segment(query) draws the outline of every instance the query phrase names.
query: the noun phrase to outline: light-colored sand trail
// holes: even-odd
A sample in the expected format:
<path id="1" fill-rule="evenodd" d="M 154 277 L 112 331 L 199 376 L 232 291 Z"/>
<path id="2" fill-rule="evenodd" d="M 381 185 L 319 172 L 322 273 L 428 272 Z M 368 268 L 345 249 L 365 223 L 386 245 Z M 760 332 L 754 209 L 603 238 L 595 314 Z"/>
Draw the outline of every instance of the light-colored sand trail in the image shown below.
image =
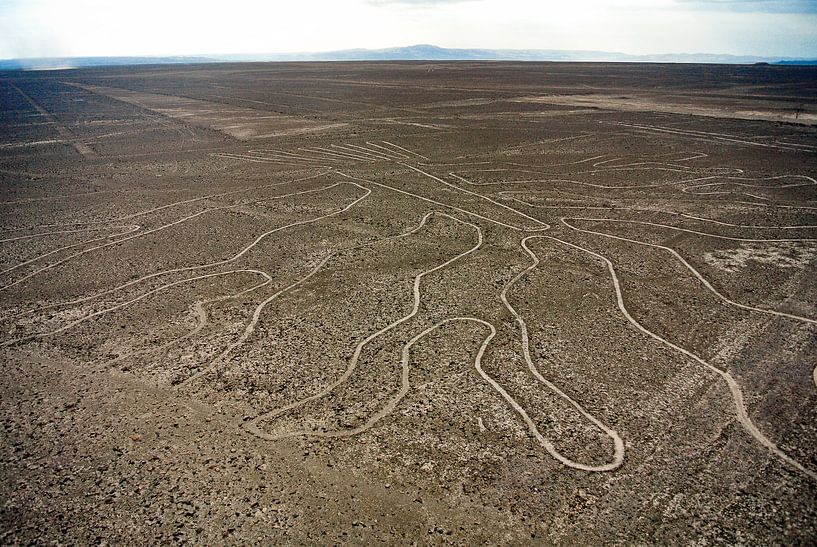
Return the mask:
<path id="1" fill-rule="evenodd" d="M 277 159 L 269 157 L 259 157 L 243 154 L 221 153 L 214 153 L 210 156 L 231 159 L 235 159 L 252 162 L 253 163 L 261 163 L 279 165 L 284 165 L 296 167 L 309 168 L 309 167 L 326 169 L 326 167 L 322 165 L 315 165 L 300 161 Z"/>
<path id="2" fill-rule="evenodd" d="M 164 343 L 158 346 L 150 347 L 125 353 L 112 360 L 107 362 L 106 366 L 110 368 L 117 363 L 129 358 L 137 356 L 155 353 L 162 353 L 175 345 L 177 345 L 186 340 L 194 338 L 209 323 L 205 306 L 216 303 L 239 298 L 264 287 L 273 282 L 273 278 L 265 272 L 253 269 L 247 269 L 245 270 L 232 270 L 228 272 L 221 272 L 221 274 L 228 274 L 240 272 L 248 272 L 257 274 L 264 277 L 264 281 L 236 293 L 199 301 L 193 303 L 193 311 L 196 317 L 196 325 L 192 330 L 177 338 Z"/>
<path id="3" fill-rule="evenodd" d="M 9 283 L 4 286 L 0 287 L 0 291 L 6 290 L 41 273 L 50 270 L 75 258 L 89 253 L 164 230 L 211 212 L 229 209 L 247 204 L 245 203 L 211 208 L 187 216 L 167 224 L 113 241 L 74 253 L 60 260 L 38 269 Z M 252 201 L 256 202 L 312 193 L 327 190 L 341 184 L 351 184 L 362 189 L 359 185 L 352 183 L 335 183 L 322 188 L 291 193 Z M 255 243 L 232 258 L 204 266 L 197 266 L 172 270 L 165 273 L 189 270 L 223 264 L 238 258 L 249 250 Z M 39 257 L 14 267 L 16 268 L 39 259 Z M 290 224 L 285 227 L 296 226 L 304 222 Z"/>
<path id="4" fill-rule="evenodd" d="M 538 237 L 549 239 L 563 245 L 593 256 L 603 261 L 611 277 L 618 307 L 621 312 L 630 323 L 641 332 L 659 342 L 691 359 L 722 378 L 726 383 L 731 395 L 735 408 L 737 419 L 746 431 L 775 456 L 788 465 L 807 476 L 813 481 L 817 481 L 817 472 L 808 469 L 785 453 L 772 441 L 761 432 L 751 419 L 745 405 L 742 390 L 731 374 L 712 365 L 697 355 L 675 344 L 645 328 L 642 324 L 631 316 L 625 305 L 622 291 L 617 273 L 611 261 L 602 255 L 580 246 L 552 236 L 543 235 Z"/>
<path id="5" fill-rule="evenodd" d="M 348 437 L 360 434 L 369 430 L 381 420 L 392 413 L 411 388 L 410 381 L 410 356 L 411 348 L 420 340 L 443 325 L 458 321 L 475 322 L 488 327 L 491 333 L 483 340 L 474 360 L 474 366 L 481 376 L 488 381 L 505 396 L 507 401 L 516 409 L 517 408 L 526 416 L 523 409 L 497 384 L 485 374 L 481 367 L 482 358 L 490 342 L 496 334 L 496 328 L 489 323 L 480 319 L 472 317 L 455 317 L 441 321 L 419 333 L 404 345 L 401 354 L 401 385 L 397 393 L 379 410 L 372 415 L 361 425 L 353 428 L 330 431 L 297 431 L 276 435 L 266 433 L 259 428 L 256 420 L 247 423 L 244 427 L 255 436 L 267 440 L 279 440 L 285 438 L 300 436 L 331 437 Z"/>
<path id="6" fill-rule="evenodd" d="M 571 217 L 566 220 L 573 220 L 605 222 L 631 224 L 635 224 L 667 229 L 718 239 L 746 242 L 808 242 L 817 241 L 817 239 L 813 238 L 744 238 L 721 235 L 669 225 L 645 221 L 629 220 L 625 219 L 599 218 Z M 769 228 L 777 228 L 775 227 L 766 227 Z"/>
<path id="7" fill-rule="evenodd" d="M 309 162 L 318 162 L 343 163 L 345 162 L 342 160 L 321 155 L 321 156 L 305 154 L 297 154 L 290 152 L 273 149 L 263 148 L 265 149 L 254 149 L 249 151 L 250 153 L 259 154 L 272 154 L 284 158 L 303 160 Z"/>
<path id="8" fill-rule="evenodd" d="M 496 194 L 531 208 L 542 209 L 579 209 L 615 211 L 628 211 L 664 214 L 702 222 L 710 223 L 721 226 L 750 229 L 786 230 L 807 229 L 817 228 L 817 224 L 779 225 L 757 225 L 737 224 L 691 214 L 650 207 L 634 207 L 615 205 L 599 206 L 577 205 L 544 205 L 531 203 L 515 197 L 513 195 L 530 195 L 542 191 L 501 191 Z M 585 196 L 590 199 L 603 200 L 603 197 Z"/>
<path id="9" fill-rule="evenodd" d="M 366 144 L 373 147 L 389 153 L 395 156 L 396 159 L 411 159 L 411 157 L 401 152 L 387 148 L 371 142 L 367 140 Z"/>
<path id="10" fill-rule="evenodd" d="M 705 192 L 696 192 L 695 189 L 717 187 L 727 185 L 737 186 L 743 188 L 778 189 L 782 189 L 817 185 L 817 180 L 811 177 L 804 175 L 793 175 L 789 174 L 770 177 L 758 178 L 754 178 L 730 176 L 719 176 L 713 178 L 722 179 L 721 181 L 687 186 L 681 189 L 682 192 L 694 195 L 708 195 L 730 193 L 728 190 Z M 765 181 L 787 179 L 792 178 L 803 179 L 803 182 L 778 185 L 768 185 L 752 184 L 744 182 L 734 182 L 737 181 Z M 770 199 L 760 196 L 755 196 L 751 196 L 760 199 Z"/>
<path id="11" fill-rule="evenodd" d="M 320 192 L 344 184 L 348 184 L 360 189 L 364 190 L 364 194 L 339 210 L 314 218 L 287 224 L 267 231 L 261 234 L 231 257 L 218 261 L 157 272 L 143 276 L 113 288 L 92 295 L 69 301 L 45 306 L 30 310 L 19 315 L 35 313 L 56 307 L 80 304 L 121 290 L 128 287 L 136 285 L 150 279 L 174 273 L 186 272 L 226 265 L 237 260 L 246 254 L 263 240 L 273 234 L 289 228 L 311 224 L 346 212 L 369 195 L 372 191 L 355 183 L 339 182 L 326 187 L 273 197 L 266 199 L 274 199 L 309 193 Z"/>
<path id="12" fill-rule="evenodd" d="M 395 144 L 388 141 L 380 141 L 383 143 L 395 149 L 405 152 L 414 156 L 428 161 L 429 159 L 428 157 L 407 149 L 401 146 Z"/>
<path id="13" fill-rule="evenodd" d="M 355 154 L 372 159 L 376 161 L 392 161 L 395 159 L 380 152 L 373 152 L 361 147 L 356 147 L 352 145 L 339 144 L 331 144 L 332 148 L 352 154 Z"/>
<path id="14" fill-rule="evenodd" d="M 615 469 L 623 463 L 624 457 L 624 444 L 617 432 L 605 425 L 585 409 L 575 400 L 541 374 L 533 361 L 529 347 L 529 334 L 525 320 L 510 303 L 508 299 L 509 290 L 538 266 L 540 261 L 536 254 L 527 246 L 527 242 L 542 235 L 530 235 L 521 240 L 521 246 L 534 262 L 515 276 L 504 286 L 500 294 L 500 298 L 502 302 L 514 318 L 521 331 L 521 341 L 524 359 L 532 375 L 550 390 L 572 406 L 586 419 L 608 436 L 613 441 L 613 457 L 611 462 L 601 465 L 589 465 L 573 461 L 560 453 L 553 444 L 536 430 L 536 435 L 543 447 L 556 459 L 565 465 L 573 468 L 588 471 L 607 471 Z"/>
<path id="15" fill-rule="evenodd" d="M 533 231 L 538 231 L 541 229 L 529 230 L 515 226 L 483 216 L 478 213 L 429 198 L 404 190 L 397 188 L 372 180 L 356 177 L 337 171 L 337 174 L 350 179 L 384 188 L 395 192 L 410 196 L 429 203 L 466 214 L 473 217 L 478 218 L 484 221 L 520 232 Z"/>
<path id="16" fill-rule="evenodd" d="M 114 222 L 122 222 L 171 208 L 196 202 L 259 190 L 273 188 L 297 182 L 301 182 L 322 176 L 328 174 L 328 170 L 319 173 L 285 182 L 268 184 L 224 192 L 216 193 L 178 201 L 144 210 L 139 211 L 122 216 L 107 220 L 54 224 L 38 225 L 30 227 L 28 229 L 51 228 L 56 227 L 86 225 L 107 224 Z"/>
<path id="17" fill-rule="evenodd" d="M 94 227 L 71 230 L 64 230 L 32 234 L 2 239 L 0 239 L 0 243 L 50 236 L 85 232 L 92 231 L 100 231 L 108 229 L 126 229 L 127 231 L 107 236 L 105 237 L 115 237 L 118 235 L 125 235 L 140 229 L 141 226 L 133 224 L 128 225 L 117 225 L 105 227 Z M 0 274 L 5 273 L 4 269 Z"/>
<path id="18" fill-rule="evenodd" d="M 34 99 L 26 93 L 11 81 L 6 80 L 5 83 L 10 87 L 17 91 L 47 122 L 53 126 L 63 140 L 71 144 L 78 153 L 84 157 L 89 158 L 95 157 L 97 153 L 84 143 L 79 140 L 73 132 L 64 125 L 50 112 L 44 108 Z"/>
<path id="19" fill-rule="evenodd" d="M 431 216 L 436 214 L 450 219 L 456 222 L 470 227 L 476 232 L 477 242 L 467 250 L 434 267 L 419 273 L 414 279 L 413 286 L 413 302 L 411 311 L 388 325 L 371 334 L 358 343 L 352 355 L 347 364 L 347 368 L 340 377 L 316 393 L 297 400 L 278 409 L 260 415 L 253 420 L 249 424 L 257 429 L 259 422 L 277 417 L 289 411 L 302 406 L 309 402 L 323 397 L 348 380 L 354 371 L 364 348 L 374 340 L 413 318 L 418 314 L 421 302 L 421 283 L 423 278 L 440 270 L 476 252 L 483 244 L 483 230 L 478 226 L 443 213 L 432 212 L 426 214 L 415 228 L 397 236 L 393 236 L 389 239 L 394 239 L 408 237 L 425 227 Z M 297 436 L 309 433 L 303 432 L 297 432 L 287 436 Z M 329 256 L 320 264 L 319 268 L 333 256 Z M 309 276 L 314 275 L 318 269 L 311 271 Z"/>
<path id="20" fill-rule="evenodd" d="M 49 331 L 26 336 L 9 340 L 0 344 L 0 347 L 3 347 L 36 339 L 55 335 L 73 328 L 85 322 L 117 310 L 127 307 L 153 295 L 163 292 L 171 288 L 200 280 L 206 279 L 239 273 L 251 273 L 269 277 L 266 273 L 259 270 L 249 269 L 237 269 L 228 271 L 201 275 L 166 284 L 151 290 L 131 299 L 98 311 L 90 313 L 59 328 Z"/>
<path id="21" fill-rule="evenodd" d="M 408 164 L 398 162 L 399 164 L 458 191 L 474 196 L 498 206 L 510 211 L 515 214 L 521 216 L 539 226 L 539 228 L 524 230 L 527 231 L 532 231 L 545 230 L 549 229 L 549 225 L 518 210 L 484 195 L 465 189 Z"/>
<path id="22" fill-rule="evenodd" d="M 138 228 L 131 228 L 125 231 L 94 238 L 65 246 L 41 254 L 0 271 L 0 275 L 3 275 L 58 253 L 71 249 L 121 236 L 125 236 L 133 233 L 139 230 L 141 226 L 136 227 Z"/>
<path id="23" fill-rule="evenodd" d="M 696 269 L 672 248 L 656 244 L 640 241 L 596 231 L 579 228 L 571 224 L 570 221 L 610 221 L 610 219 L 596 219 L 576 217 L 563 217 L 560 222 L 572 230 L 627 242 L 639 245 L 661 249 L 670 253 L 680 262 L 701 282 L 704 287 L 721 300 L 730 305 L 749 311 L 767 314 L 786 318 L 811 324 L 817 324 L 817 320 L 801 316 L 739 303 L 728 298 L 721 293 Z M 762 242 L 767 241 L 777 242 L 782 240 L 751 239 L 746 241 Z M 660 226 L 677 230 L 681 229 L 669 226 L 659 225 Z"/>
<path id="24" fill-rule="evenodd" d="M 352 160 L 369 163 L 379 161 L 372 158 L 362 156 L 362 155 L 353 154 L 339 150 L 331 150 L 321 147 L 308 148 L 304 147 L 298 149 L 309 152 L 316 152 L 314 151 L 322 152 L 329 155 L 348 160 Z"/>
<path id="25" fill-rule="evenodd" d="M 791 145 L 764 143 L 748 140 L 739 136 L 718 133 L 689 130 L 641 124 L 632 124 L 620 122 L 610 122 L 620 126 L 627 127 L 642 131 L 646 131 L 683 136 L 700 139 L 712 140 L 734 144 L 790 151 L 802 151 L 799 147 Z"/>
<path id="26" fill-rule="evenodd" d="M 450 172 L 449 176 L 455 178 L 461 182 L 474 186 L 501 186 L 519 184 L 546 183 L 557 183 L 570 184 L 606 190 L 629 190 L 647 188 L 655 188 L 670 187 L 675 185 L 706 180 L 710 180 L 719 176 L 711 175 L 678 181 L 664 182 L 649 184 L 627 185 L 609 185 L 592 183 L 563 178 L 546 178 L 505 180 L 493 182 L 476 183 L 469 180 L 456 172 Z M 584 174 L 609 173 L 609 170 L 594 170 L 572 174 Z"/>

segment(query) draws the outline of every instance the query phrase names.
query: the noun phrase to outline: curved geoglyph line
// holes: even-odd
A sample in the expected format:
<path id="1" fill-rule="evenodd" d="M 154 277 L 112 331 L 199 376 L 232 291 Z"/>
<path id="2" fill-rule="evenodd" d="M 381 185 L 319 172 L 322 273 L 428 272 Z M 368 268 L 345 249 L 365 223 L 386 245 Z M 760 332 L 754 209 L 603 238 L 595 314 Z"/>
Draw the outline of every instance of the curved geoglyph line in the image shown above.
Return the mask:
<path id="1" fill-rule="evenodd" d="M 194 337 L 205 328 L 208 322 L 207 314 L 205 306 L 219 302 L 238 298 L 262 288 L 273 281 L 270 275 L 260 270 L 250 269 L 244 270 L 232 270 L 224 273 L 252 272 L 261 275 L 265 279 L 263 282 L 242 290 L 237 293 L 204 300 L 198 301 L 193 304 L 193 310 L 196 317 L 196 326 L 189 332 L 175 339 L 156 347 L 151 347 L 140 350 L 132 351 L 119 356 L 112 360 L 107 362 L 107 366 L 111 367 L 115 364 L 129 358 L 137 356 L 160 352 L 164 352 L 171 347 Z"/>
<path id="2" fill-rule="evenodd" d="M 549 389 L 576 409 L 581 415 L 609 437 L 613 441 L 614 452 L 612 462 L 603 465 L 593 466 L 573 461 L 560 453 L 553 444 L 537 432 L 537 437 L 545 449 L 556 459 L 562 463 L 571 467 L 588 471 L 607 471 L 615 469 L 623 463 L 624 455 L 624 444 L 618 433 L 604 424 L 582 407 L 579 403 L 542 375 L 534 363 L 530 353 L 529 342 L 529 335 L 526 323 L 523 318 L 508 300 L 507 295 L 510 289 L 539 265 L 540 260 L 534 252 L 527 246 L 527 242 L 532 239 L 545 236 L 537 235 L 530 235 L 521 240 L 521 246 L 534 262 L 515 276 L 504 286 L 500 294 L 500 299 L 516 321 L 521 331 L 521 340 L 524 359 L 532 375 Z"/>
<path id="3" fill-rule="evenodd" d="M 38 269 L 4 286 L 0 287 L 0 291 L 5 290 L 41 273 L 49 270 L 72 259 L 100 249 L 109 247 L 116 244 L 148 235 L 186 222 L 204 214 L 220 210 L 224 210 L 265 200 L 263 199 L 250 202 L 209 208 L 155 228 L 144 231 L 113 241 L 86 249 L 70 255 L 58 261 Z M 133 233 L 139 229 L 102 237 L 59 248 L 25 261 L 7 269 L 0 271 L 0 275 L 13 271 L 21 267 L 31 264 L 56 253 L 87 244 Z M 171 204 L 136 213 L 119 219 L 132 218 L 178 205 L 199 201 L 209 197 L 200 197 Z M 312 192 L 312 190 L 264 198 L 273 199 Z M 314 178 L 325 173 L 320 174 L 290 182 L 297 182 Z M 289 183 L 279 183 L 272 185 L 266 185 L 258 188 L 274 187 Z M 229 193 L 217 194 L 220 196 L 252 190 L 248 189 Z"/>
<path id="4" fill-rule="evenodd" d="M 127 229 L 127 231 L 117 234 L 112 234 L 106 237 L 115 237 L 118 235 L 124 235 L 142 228 L 138 225 L 133 224 L 129 225 L 121 225 L 105 227 L 96 227 L 71 230 L 65 230 L 32 234 L 8 238 L 0 239 L 0 243 L 4 243 L 9 242 L 56 235 L 60 235 L 84 232 L 93 231 L 100 231 L 110 229 Z M 18 232 L 22 230 L 14 230 Z"/>
<path id="5" fill-rule="evenodd" d="M 296 182 L 301 182 L 329 174 L 329 172 L 325 171 L 320 173 L 280 183 L 268 184 L 236 190 L 205 195 L 178 201 L 144 210 L 107 220 L 79 222 L 39 225 L 30 228 L 45 228 L 67 226 L 102 224 L 106 224 L 128 220 L 182 205 L 199 202 L 204 200 L 228 196 L 258 190 L 277 187 Z"/>
<path id="6" fill-rule="evenodd" d="M 358 343 L 341 376 L 318 392 L 293 402 L 273 411 L 262 414 L 253 419 L 249 424 L 257 429 L 258 422 L 275 418 L 291 410 L 298 408 L 311 401 L 316 400 L 325 396 L 348 380 L 356 368 L 364 348 L 374 340 L 413 318 L 418 314 L 421 302 L 421 293 L 420 288 L 422 280 L 425 276 L 440 270 L 476 252 L 483 244 L 483 232 L 479 226 L 446 214 L 433 212 L 425 215 L 418 226 L 408 232 L 392 238 L 406 237 L 417 232 L 425 226 L 432 215 L 437 214 L 453 220 L 461 224 L 469 226 L 475 230 L 477 235 L 477 242 L 469 249 L 432 268 L 419 273 L 414 279 L 413 286 L 413 302 L 411 311 L 388 325 L 371 334 Z M 289 436 L 296 436 L 302 433 L 297 433 Z"/>
<path id="7" fill-rule="evenodd" d="M 482 363 L 486 350 L 497 333 L 496 328 L 491 323 L 475 317 L 464 316 L 445 319 L 423 330 L 408 341 L 403 347 L 401 353 L 401 384 L 399 390 L 381 409 L 374 413 L 361 425 L 353 428 L 330 431 L 297 431 L 278 434 L 267 433 L 259 427 L 258 422 L 271 417 L 264 415 L 244 424 L 244 428 L 257 437 L 272 441 L 301 436 L 332 438 L 350 437 L 366 432 L 384 418 L 392 413 L 400 402 L 408 393 L 411 387 L 410 380 L 410 356 L 412 347 L 423 338 L 444 325 L 456 322 L 472 322 L 488 328 L 490 332 L 482 341 L 473 361 L 473 365 L 478 374 L 490 385 L 523 420 L 531 434 L 541 446 L 565 466 L 584 471 L 598 472 L 607 471 L 617 468 L 623 460 L 623 443 L 621 447 L 620 458 L 612 464 L 594 466 L 578 463 L 564 457 L 557 452 L 550 441 L 541 434 L 535 423 L 521 405 L 493 378 L 483 370 Z"/>
<path id="8" fill-rule="evenodd" d="M 371 190 L 352 182 L 339 182 L 322 188 L 310 190 L 268 198 L 273 199 L 323 191 L 344 184 L 349 184 L 365 191 L 365 193 L 343 208 L 321 216 L 306 220 L 294 222 L 268 231 L 261 234 L 233 256 L 223 260 L 210 263 L 167 270 L 147 275 L 91 296 L 85 297 L 71 301 L 45 306 L 19 314 L 24 315 L 59 306 L 79 304 L 120 290 L 159 276 L 175 273 L 191 271 L 224 265 L 235 261 L 242 257 L 267 237 L 282 230 L 315 222 L 343 213 L 351 208 L 370 194 Z"/>
<path id="9" fill-rule="evenodd" d="M 601 232 L 576 227 L 570 224 L 570 220 L 587 221 L 608 221 L 612 219 L 598 219 L 575 217 L 565 217 L 560 219 L 563 224 L 572 230 L 627 242 L 639 245 L 661 249 L 670 253 L 688 269 L 704 286 L 708 290 L 717 297 L 728 304 L 745 310 L 783 317 L 811 324 L 817 324 L 817 320 L 801 316 L 739 303 L 732 300 L 721 293 L 696 269 L 677 252 L 673 249 L 662 245 L 644 242 Z M 659 225 L 657 226 L 680 230 L 682 229 L 669 226 Z M 779 240 L 768 240 L 756 239 L 751 241 L 781 241 Z M 642 222 L 642 224 L 651 224 Z"/>
<path id="10" fill-rule="evenodd" d="M 63 251 L 101 241 L 107 240 L 116 237 L 125 236 L 133 233 L 139 230 L 142 226 L 134 225 L 134 227 L 126 231 L 107 235 L 76 243 L 61 247 L 36 256 L 37 257 L 32 258 L 0 271 L 0 276 L 8 273 L 52 255 L 56 254 Z"/>
<path id="11" fill-rule="evenodd" d="M 272 281 L 266 273 L 259 270 L 249 269 L 238 269 L 228 271 L 202 275 L 189 278 L 166 284 L 151 290 L 131 299 L 103 309 L 88 314 L 61 327 L 51 331 L 35 334 L 13 339 L 0 343 L 0 347 L 6 347 L 11 345 L 58 334 L 73 328 L 87 321 L 126 307 L 143 300 L 148 297 L 165 291 L 171 288 L 200 280 L 238 273 L 252 273 L 261 275 L 267 277 L 268 281 Z"/>
<path id="12" fill-rule="evenodd" d="M 635 224 L 651 226 L 683 232 L 718 239 L 743 242 L 810 242 L 817 241 L 817 238 L 742 238 L 722 235 L 685 228 L 646 221 L 641 221 L 625 219 L 571 217 L 566 220 L 574 220 L 604 222 Z M 664 211 L 654 211 L 658 213 Z"/>
<path id="13" fill-rule="evenodd" d="M 501 196 L 531 208 L 540 209 L 588 209 L 615 211 L 629 211 L 664 214 L 724 226 L 747 229 L 782 230 L 812 229 L 817 228 L 817 224 L 789 225 L 753 225 L 737 224 L 680 212 L 656 208 L 620 206 L 616 204 L 601 206 L 575 205 L 543 205 L 531 203 L 514 197 L 515 193 L 527 195 L 543 191 L 511 191 L 499 191 L 497 195 Z M 590 199 L 603 200 L 603 197 L 589 196 L 582 196 Z M 580 195 L 570 193 L 567 195 Z"/>
<path id="14" fill-rule="evenodd" d="M 542 433 L 521 405 L 504 389 L 481 368 L 482 358 L 490 342 L 496 334 L 494 325 L 475 317 L 457 317 L 443 320 L 417 334 L 403 346 L 401 357 L 401 386 L 396 394 L 389 401 L 362 424 L 354 428 L 330 431 L 297 430 L 279 434 L 270 434 L 260 429 L 259 422 L 272 420 L 311 401 L 324 397 L 352 376 L 364 346 L 417 314 L 421 300 L 420 281 L 423 275 L 430 273 L 477 250 L 482 244 L 481 230 L 476 227 L 480 236 L 477 245 L 440 266 L 422 273 L 415 278 L 414 289 L 414 306 L 410 313 L 368 337 L 358 344 L 344 374 L 337 380 L 317 393 L 270 412 L 262 414 L 245 424 L 245 428 L 257 437 L 270 440 L 307 436 L 324 437 L 349 437 L 365 432 L 393 411 L 410 389 L 410 350 L 419 340 L 443 325 L 455 321 L 471 321 L 487 326 L 492 333 L 484 339 L 474 361 L 475 369 L 506 401 L 522 418 L 531 433 L 545 450 L 561 463 L 569 467 L 585 471 L 597 472 L 614 470 L 624 462 L 624 445 L 619 435 L 592 416 L 574 400 L 542 376 L 530 358 L 526 323 L 506 300 L 507 290 L 539 264 L 538 259 L 525 244 L 526 240 L 536 236 L 528 236 L 521 244 L 534 260 L 534 264 L 515 277 L 504 289 L 501 298 L 522 329 L 523 348 L 528 366 L 535 377 L 568 402 L 584 416 L 613 440 L 614 449 L 613 462 L 600 465 L 589 465 L 574 461 L 562 455 Z M 424 225 L 430 215 L 427 215 L 412 233 Z"/>
<path id="15" fill-rule="evenodd" d="M 719 176 L 714 178 L 726 180 L 711 183 L 690 185 L 680 189 L 682 192 L 693 195 L 706 195 L 730 193 L 729 190 L 709 192 L 695 192 L 694 189 L 731 185 L 746 188 L 775 189 L 783 189 L 817 185 L 817 180 L 811 177 L 804 175 L 797 175 L 788 174 L 775 176 L 757 178 L 730 176 Z M 764 181 L 790 179 L 805 179 L 806 182 L 777 185 L 765 185 L 753 184 L 733 181 Z M 759 199 L 769 199 L 761 197 Z"/>
<path id="16" fill-rule="evenodd" d="M 618 307 L 621 312 L 628 321 L 642 333 L 691 359 L 721 377 L 728 386 L 734 405 L 737 419 L 746 431 L 773 454 L 785 463 L 801 472 L 813 480 L 817 482 L 817 473 L 808 469 L 785 453 L 772 441 L 765 436 L 754 423 L 749 415 L 745 405 L 742 391 L 739 385 L 729 372 L 720 369 L 712 365 L 694 353 L 673 343 L 649 330 L 631 316 L 624 303 L 623 295 L 617 273 L 611 261 L 603 255 L 552 236 L 543 235 L 538 237 L 546 238 L 596 257 L 604 262 L 611 277 Z"/>
<path id="17" fill-rule="evenodd" d="M 489 327 L 491 332 L 483 341 L 476 356 L 474 365 L 483 377 L 487 379 L 487 375 L 482 371 L 481 362 L 486 349 L 496 334 L 496 329 L 488 322 L 472 317 L 456 317 L 443 320 L 419 333 L 404 345 L 401 354 L 401 385 L 397 393 L 387 401 L 385 405 L 371 416 L 362 425 L 352 428 L 329 431 L 316 431 L 306 430 L 294 431 L 281 434 L 271 434 L 264 431 L 257 425 L 259 420 L 272 419 L 264 415 L 244 424 L 244 428 L 255 436 L 267 440 L 279 440 L 292 437 L 307 436 L 330 438 L 350 437 L 366 432 L 384 418 L 392 413 L 400 402 L 410 390 L 410 355 L 411 349 L 419 340 L 445 324 L 457 321 L 465 321 L 476 322 Z M 488 380 L 507 397 L 508 402 L 526 416 L 523 409 L 495 382 Z"/>
<path id="18" fill-rule="evenodd" d="M 399 164 L 458 191 L 474 196 L 510 211 L 515 214 L 521 216 L 539 226 L 539 228 L 531 229 L 524 229 L 524 231 L 536 231 L 549 229 L 549 225 L 541 221 L 507 205 L 493 199 L 489 197 L 460 187 L 424 171 L 418 168 L 402 162 L 396 162 Z"/>

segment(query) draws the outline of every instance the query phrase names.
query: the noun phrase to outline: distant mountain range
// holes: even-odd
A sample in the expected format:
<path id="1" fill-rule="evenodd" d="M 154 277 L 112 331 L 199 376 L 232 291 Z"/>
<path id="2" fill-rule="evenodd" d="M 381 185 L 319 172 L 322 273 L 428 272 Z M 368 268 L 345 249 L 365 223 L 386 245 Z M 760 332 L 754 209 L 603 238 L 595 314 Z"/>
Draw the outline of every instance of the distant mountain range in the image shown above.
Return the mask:
<path id="1" fill-rule="evenodd" d="M 817 59 L 808 59 L 728 55 L 724 54 L 669 54 L 635 55 L 611 52 L 574 50 L 462 49 L 452 49 L 422 44 L 412 46 L 381 49 L 355 49 L 326 52 L 206 55 L 200 56 L 144 57 L 91 57 L 35 58 L 0 60 L 0 69 L 52 69 L 126 65 L 235 62 L 306 61 L 490 61 L 547 61 L 570 62 L 620 62 L 750 64 L 760 63 L 794 65 L 817 65 Z"/>

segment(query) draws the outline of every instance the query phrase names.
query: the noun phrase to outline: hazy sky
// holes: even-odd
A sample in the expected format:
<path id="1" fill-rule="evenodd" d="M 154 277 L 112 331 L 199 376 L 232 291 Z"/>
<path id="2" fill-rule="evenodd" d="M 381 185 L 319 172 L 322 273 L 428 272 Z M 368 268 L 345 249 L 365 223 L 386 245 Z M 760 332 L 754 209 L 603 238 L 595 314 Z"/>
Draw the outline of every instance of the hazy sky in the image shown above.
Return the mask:
<path id="1" fill-rule="evenodd" d="M 769 56 L 817 56 L 817 0 L 334 0 L 259 1 L 255 0 L 0 0 L 0 58 L 47 56 L 95 56 L 320 51 L 360 47 L 377 48 L 425 43 L 451 47 L 605 50 L 629 53 L 724 53 Z"/>

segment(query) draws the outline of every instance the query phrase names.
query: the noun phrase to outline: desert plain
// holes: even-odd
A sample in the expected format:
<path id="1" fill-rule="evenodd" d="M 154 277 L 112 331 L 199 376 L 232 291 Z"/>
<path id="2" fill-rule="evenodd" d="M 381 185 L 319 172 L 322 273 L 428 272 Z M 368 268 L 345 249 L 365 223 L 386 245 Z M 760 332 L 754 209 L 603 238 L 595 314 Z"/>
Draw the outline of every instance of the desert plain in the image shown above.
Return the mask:
<path id="1" fill-rule="evenodd" d="M 0 542 L 5 543 L 392 543 L 403 544 L 814 543 L 817 532 L 817 67 L 613 64 L 380 62 L 179 65 L 0 73 L 0 424 Z"/>

